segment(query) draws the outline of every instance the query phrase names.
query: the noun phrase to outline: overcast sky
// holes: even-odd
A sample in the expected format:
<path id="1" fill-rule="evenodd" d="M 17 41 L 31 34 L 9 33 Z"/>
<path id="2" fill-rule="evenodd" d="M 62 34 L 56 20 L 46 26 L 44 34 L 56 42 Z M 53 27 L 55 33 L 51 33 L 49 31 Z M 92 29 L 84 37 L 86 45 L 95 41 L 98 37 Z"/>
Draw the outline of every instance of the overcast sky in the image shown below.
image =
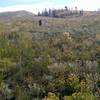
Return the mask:
<path id="1" fill-rule="evenodd" d="M 99 7 L 100 9 L 100 0 L 0 0 L 0 12 L 10 11 L 25 10 L 35 13 L 38 13 L 36 12 L 41 11 L 46 8 L 65 8 L 63 7 L 67 6 L 71 8 L 76 6 L 79 8 L 77 9 L 92 10 L 98 10 Z"/>

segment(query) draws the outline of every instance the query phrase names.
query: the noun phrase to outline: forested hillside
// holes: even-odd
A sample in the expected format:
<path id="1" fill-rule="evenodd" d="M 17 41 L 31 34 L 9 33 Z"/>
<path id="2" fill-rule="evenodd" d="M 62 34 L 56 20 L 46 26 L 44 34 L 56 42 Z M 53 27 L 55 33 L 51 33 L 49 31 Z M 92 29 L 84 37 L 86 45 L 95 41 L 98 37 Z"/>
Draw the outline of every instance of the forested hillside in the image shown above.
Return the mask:
<path id="1" fill-rule="evenodd" d="M 34 16 L 30 16 L 24 14 L 24 17 L 20 16 L 12 17 L 11 19 L 7 18 L 0 20 L 0 100 L 100 100 L 100 14 L 84 16 L 77 17 L 59 18 L 40 17 Z M 39 20 L 44 21 L 46 20 L 46 25 L 45 23 L 40 25 Z"/>

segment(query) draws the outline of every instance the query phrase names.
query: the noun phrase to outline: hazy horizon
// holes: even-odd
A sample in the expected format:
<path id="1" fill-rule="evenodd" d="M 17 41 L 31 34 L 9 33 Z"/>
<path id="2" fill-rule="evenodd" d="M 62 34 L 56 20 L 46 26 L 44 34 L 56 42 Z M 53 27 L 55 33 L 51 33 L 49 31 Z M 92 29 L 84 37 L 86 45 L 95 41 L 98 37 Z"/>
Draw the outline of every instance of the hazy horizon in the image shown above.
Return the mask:
<path id="1" fill-rule="evenodd" d="M 90 11 L 97 10 L 98 10 L 99 6 L 100 8 L 100 3 L 98 3 L 98 0 L 91 0 L 93 1 L 89 0 L 62 0 L 64 1 L 60 0 L 59 1 L 57 0 L 2 0 L 4 1 L 0 1 L 0 12 L 14 11 L 25 10 L 36 14 L 38 11 L 41 11 L 45 9 L 45 8 L 49 9 L 50 8 L 65 8 L 63 7 L 67 6 L 71 8 L 74 8 L 76 6 L 79 8 L 77 9 L 82 9 Z"/>

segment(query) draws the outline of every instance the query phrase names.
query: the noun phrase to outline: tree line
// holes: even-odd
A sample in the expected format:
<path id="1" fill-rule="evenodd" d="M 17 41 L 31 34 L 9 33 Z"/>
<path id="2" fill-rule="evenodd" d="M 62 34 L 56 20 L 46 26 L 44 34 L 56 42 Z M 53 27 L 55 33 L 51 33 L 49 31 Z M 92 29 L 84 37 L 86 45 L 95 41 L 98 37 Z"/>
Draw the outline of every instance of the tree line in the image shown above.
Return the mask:
<path id="1" fill-rule="evenodd" d="M 42 12 L 38 12 L 38 14 L 36 15 L 40 16 L 53 17 L 59 17 L 57 18 L 61 17 L 70 16 L 76 16 L 74 15 L 78 16 L 82 16 L 83 14 L 83 10 L 78 10 L 78 8 L 76 6 L 73 10 L 73 8 L 68 8 L 66 5 L 64 10 L 63 8 L 61 9 L 51 9 L 47 10 L 46 7 Z"/>

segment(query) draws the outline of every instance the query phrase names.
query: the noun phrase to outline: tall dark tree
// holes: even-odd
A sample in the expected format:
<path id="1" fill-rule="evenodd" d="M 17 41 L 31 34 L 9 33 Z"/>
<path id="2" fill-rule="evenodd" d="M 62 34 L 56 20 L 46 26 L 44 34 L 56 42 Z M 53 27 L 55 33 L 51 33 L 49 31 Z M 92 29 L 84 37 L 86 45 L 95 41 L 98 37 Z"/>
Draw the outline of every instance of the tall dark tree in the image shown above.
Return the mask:
<path id="1" fill-rule="evenodd" d="M 66 11 L 68 11 L 68 7 L 66 5 L 65 7 Z"/>
<path id="2" fill-rule="evenodd" d="M 38 12 L 38 16 L 41 16 L 41 14 L 42 13 Z"/>

